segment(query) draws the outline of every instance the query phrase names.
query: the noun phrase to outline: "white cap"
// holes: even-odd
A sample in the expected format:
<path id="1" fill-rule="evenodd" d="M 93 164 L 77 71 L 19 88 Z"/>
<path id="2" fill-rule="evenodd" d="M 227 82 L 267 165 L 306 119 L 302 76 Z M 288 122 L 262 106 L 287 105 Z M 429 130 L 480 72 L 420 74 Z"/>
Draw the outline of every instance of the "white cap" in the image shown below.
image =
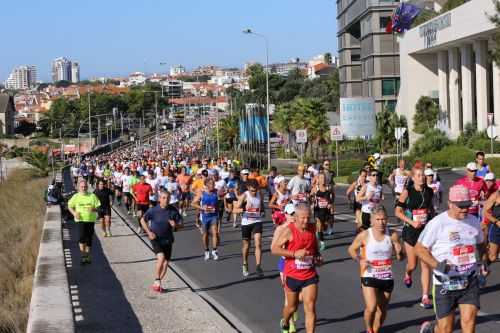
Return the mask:
<path id="1" fill-rule="evenodd" d="M 373 156 L 375 159 L 379 159 L 380 158 L 380 154 L 378 153 L 374 153 Z"/>
<path id="2" fill-rule="evenodd" d="M 295 207 L 293 203 L 288 203 L 285 207 L 285 209 L 284 210 L 286 214 L 291 215 L 295 213 Z"/>
<path id="3" fill-rule="evenodd" d="M 490 172 L 486 174 L 484 178 L 484 180 L 495 180 L 495 176 L 494 173 Z"/>
<path id="4" fill-rule="evenodd" d="M 433 170 L 428 168 L 429 169 L 425 169 L 424 174 L 426 176 L 432 176 L 434 175 L 434 171 Z"/>
<path id="5" fill-rule="evenodd" d="M 466 167 L 468 169 L 466 170 L 477 171 L 478 167 L 477 169 L 477 164 L 474 162 L 469 162 Z"/>
<path id="6" fill-rule="evenodd" d="M 247 169 L 243 169 L 241 172 L 241 174 L 247 174 L 248 175 L 249 174 L 249 170 Z"/>
<path id="7" fill-rule="evenodd" d="M 281 176 L 277 176 L 274 180 L 274 183 L 277 184 L 281 183 L 281 182 L 286 180 L 285 177 Z"/>

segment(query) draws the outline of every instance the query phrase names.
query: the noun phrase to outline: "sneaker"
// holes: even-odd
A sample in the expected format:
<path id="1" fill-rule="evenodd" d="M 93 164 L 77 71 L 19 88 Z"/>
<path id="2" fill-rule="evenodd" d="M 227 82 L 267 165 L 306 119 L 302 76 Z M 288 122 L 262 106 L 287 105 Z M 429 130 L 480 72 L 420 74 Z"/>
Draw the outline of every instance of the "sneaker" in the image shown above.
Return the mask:
<path id="1" fill-rule="evenodd" d="M 256 268 L 256 272 L 259 277 L 260 277 L 264 276 L 264 272 L 262 268 L 261 269 L 261 265 L 257 265 Z"/>
<path id="2" fill-rule="evenodd" d="M 233 223 L 233 228 L 237 228 L 237 224 L 235 223 Z"/>
<path id="3" fill-rule="evenodd" d="M 430 321 L 425 321 L 421 326 L 419 332 L 420 333 L 434 333 L 434 324 Z"/>
<path id="4" fill-rule="evenodd" d="M 290 333 L 289 326 L 290 325 L 285 326 L 283 318 L 282 320 L 281 318 L 280 323 L 281 333 Z"/>
<path id="5" fill-rule="evenodd" d="M 218 254 L 216 250 L 213 250 L 212 252 L 212 256 L 213 260 L 217 261 L 219 259 Z"/>
<path id="6" fill-rule="evenodd" d="M 209 251 L 205 251 L 204 256 L 204 260 L 206 261 L 210 259 L 210 253 Z"/>
<path id="7" fill-rule="evenodd" d="M 154 283 L 151 287 L 152 290 L 158 293 L 162 293 L 165 292 L 165 289 L 162 288 L 160 284 L 156 283 Z"/>
<path id="8" fill-rule="evenodd" d="M 291 319 L 289 322 L 289 328 L 288 332 L 291 333 L 296 333 L 297 331 L 295 324 L 295 321 Z"/>
<path id="9" fill-rule="evenodd" d="M 294 322 L 298 321 L 299 318 L 298 311 L 295 311 L 292 316 L 292 319 Z"/>
<path id="10" fill-rule="evenodd" d="M 183 211 L 182 214 L 183 217 L 187 217 L 187 212 L 185 211 Z"/>
<path id="11" fill-rule="evenodd" d="M 248 266 L 247 264 L 243 264 L 242 267 L 242 273 L 244 277 L 248 277 L 249 275 Z"/>
<path id="12" fill-rule="evenodd" d="M 320 241 L 319 244 L 319 249 L 320 251 L 324 251 L 326 249 L 326 245 L 324 241 Z"/>
<path id="13" fill-rule="evenodd" d="M 333 229 L 329 226 L 327 229 L 326 234 L 328 235 L 332 235 L 333 233 Z"/>
<path id="14" fill-rule="evenodd" d="M 86 264 L 91 264 L 91 256 L 89 255 L 88 254 L 85 258 Z"/>
<path id="15" fill-rule="evenodd" d="M 107 232 L 103 232 L 103 237 L 108 237 L 108 233 Z"/>
<path id="16" fill-rule="evenodd" d="M 411 288 L 412 284 L 412 280 L 411 276 L 407 275 L 405 275 L 404 282 L 404 283 L 407 288 Z"/>
<path id="17" fill-rule="evenodd" d="M 132 214 L 130 210 L 126 212 L 128 213 L 126 214 L 131 215 Z"/>
<path id="18" fill-rule="evenodd" d="M 433 308 L 433 304 L 429 296 L 425 295 L 422 298 L 420 305 L 422 307 L 425 309 L 431 309 Z"/>
<path id="19" fill-rule="evenodd" d="M 107 235 L 108 233 L 108 237 L 111 237 L 112 235 L 111 230 L 108 230 Z"/>

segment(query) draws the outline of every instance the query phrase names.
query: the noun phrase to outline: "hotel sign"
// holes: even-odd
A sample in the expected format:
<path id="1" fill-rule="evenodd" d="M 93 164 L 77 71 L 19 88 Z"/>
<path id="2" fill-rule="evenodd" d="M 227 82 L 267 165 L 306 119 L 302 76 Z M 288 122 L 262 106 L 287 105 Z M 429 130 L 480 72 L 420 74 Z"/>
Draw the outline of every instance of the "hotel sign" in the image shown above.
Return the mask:
<path id="1" fill-rule="evenodd" d="M 419 35 L 424 38 L 425 48 L 431 47 L 435 45 L 437 40 L 437 32 L 451 26 L 451 12 L 430 21 L 426 23 L 419 28 Z"/>

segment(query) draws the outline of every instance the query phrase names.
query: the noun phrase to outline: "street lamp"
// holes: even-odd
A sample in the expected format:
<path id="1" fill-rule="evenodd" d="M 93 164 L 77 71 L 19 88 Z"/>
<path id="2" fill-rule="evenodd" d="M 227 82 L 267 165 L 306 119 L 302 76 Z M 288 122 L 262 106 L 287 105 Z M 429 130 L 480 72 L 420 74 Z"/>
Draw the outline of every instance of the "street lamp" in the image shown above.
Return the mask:
<path id="1" fill-rule="evenodd" d="M 266 106 L 267 128 L 267 159 L 268 161 L 267 166 L 269 171 L 271 168 L 271 159 L 270 136 L 270 126 L 269 103 L 269 44 L 268 39 L 265 35 L 254 32 L 250 28 L 243 30 L 243 34 L 249 34 L 257 36 L 264 39 L 265 43 L 266 59 L 266 68 L 265 72 L 266 76 Z"/>
<path id="2" fill-rule="evenodd" d="M 155 136 L 156 144 L 156 148 L 157 154 L 159 151 L 159 141 L 158 143 L 159 137 L 158 116 L 158 99 L 157 94 L 160 92 L 156 91 L 144 91 L 144 93 L 154 93 L 155 97 L 155 129 L 156 133 Z"/>

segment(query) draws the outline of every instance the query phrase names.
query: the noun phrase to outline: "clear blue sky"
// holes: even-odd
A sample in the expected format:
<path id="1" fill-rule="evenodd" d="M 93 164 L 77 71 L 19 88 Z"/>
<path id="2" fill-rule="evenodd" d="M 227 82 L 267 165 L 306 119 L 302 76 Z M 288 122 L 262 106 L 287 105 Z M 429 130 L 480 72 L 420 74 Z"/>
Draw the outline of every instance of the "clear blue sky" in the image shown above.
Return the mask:
<path id="1" fill-rule="evenodd" d="M 224 66 L 240 66 L 249 61 L 264 61 L 263 41 L 255 37 L 241 34 L 242 29 L 249 27 L 268 36 L 271 48 L 270 55 L 271 62 L 281 62 L 296 57 L 306 60 L 315 55 L 329 51 L 336 55 L 336 0 L 252 0 L 87 0 L 79 1 L 57 0 L 19 0 L 15 1 L 3 1 L 0 19 L 4 28 L 2 47 L 0 54 L 0 82 L 4 82 L 14 65 L 37 64 L 40 79 L 49 81 L 50 61 L 61 55 L 80 62 L 82 79 L 97 76 L 126 75 L 133 71 L 161 72 L 168 69 L 158 63 L 181 64 L 189 68 L 202 64 L 214 64 Z"/>

